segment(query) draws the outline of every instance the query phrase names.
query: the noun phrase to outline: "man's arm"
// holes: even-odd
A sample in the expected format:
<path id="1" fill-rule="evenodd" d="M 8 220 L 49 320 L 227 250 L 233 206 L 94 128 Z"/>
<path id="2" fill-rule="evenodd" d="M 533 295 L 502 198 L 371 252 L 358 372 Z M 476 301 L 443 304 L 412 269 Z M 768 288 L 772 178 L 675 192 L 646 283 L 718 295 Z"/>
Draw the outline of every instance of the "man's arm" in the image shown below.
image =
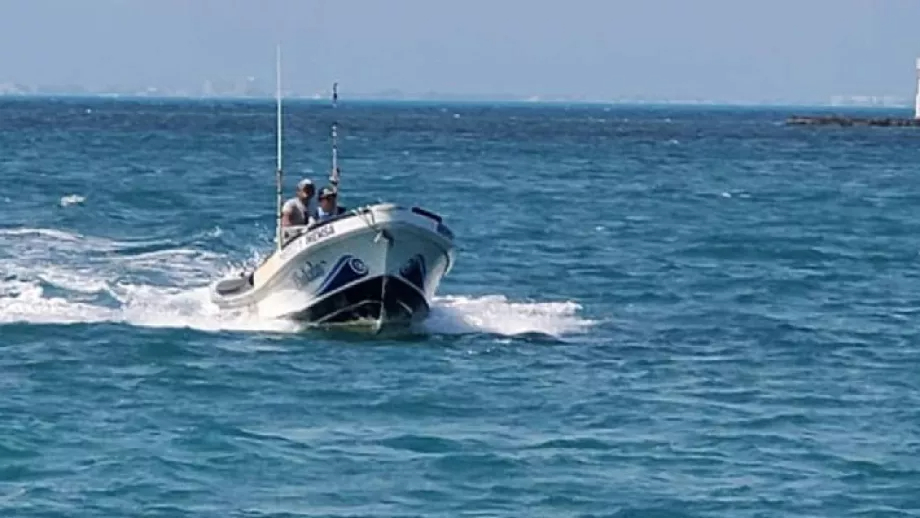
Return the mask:
<path id="1" fill-rule="evenodd" d="M 282 226 L 291 226 L 290 216 L 292 211 L 292 205 L 289 200 L 282 206 L 281 223 Z"/>

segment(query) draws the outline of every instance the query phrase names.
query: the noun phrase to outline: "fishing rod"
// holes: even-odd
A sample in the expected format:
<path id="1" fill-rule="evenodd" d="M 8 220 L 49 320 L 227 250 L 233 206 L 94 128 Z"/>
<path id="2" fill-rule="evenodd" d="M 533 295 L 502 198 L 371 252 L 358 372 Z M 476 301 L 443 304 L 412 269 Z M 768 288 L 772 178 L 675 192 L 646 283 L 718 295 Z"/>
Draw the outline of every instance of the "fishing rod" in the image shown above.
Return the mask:
<path id="1" fill-rule="evenodd" d="M 340 172 L 337 160 L 337 122 L 334 117 L 333 120 L 331 133 L 332 139 L 332 168 L 330 176 L 330 181 L 334 190 L 338 193 L 338 187 L 340 176 Z M 338 97 L 337 90 L 337 82 L 333 83 L 332 98 L 333 111 L 337 106 L 337 101 Z"/>
<path id="2" fill-rule="evenodd" d="M 282 187 L 283 181 L 282 156 L 282 117 L 281 94 L 281 46 L 279 42 L 276 49 L 276 120 L 277 128 L 276 132 L 277 144 L 276 194 L 277 198 L 276 223 L 276 246 L 279 251 L 281 249 L 283 240 L 282 235 L 282 219 L 283 197 Z"/>

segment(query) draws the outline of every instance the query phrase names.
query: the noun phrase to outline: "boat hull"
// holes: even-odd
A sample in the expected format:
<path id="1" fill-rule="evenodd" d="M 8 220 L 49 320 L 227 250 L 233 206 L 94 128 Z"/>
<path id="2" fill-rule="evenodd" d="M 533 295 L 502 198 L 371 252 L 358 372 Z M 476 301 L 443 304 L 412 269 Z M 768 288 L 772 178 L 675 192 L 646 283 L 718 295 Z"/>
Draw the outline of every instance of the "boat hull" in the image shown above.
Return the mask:
<path id="1" fill-rule="evenodd" d="M 211 300 L 222 309 L 247 309 L 262 316 L 289 319 L 316 325 L 343 326 L 368 326 L 379 329 L 386 326 L 410 326 L 428 317 L 431 302 L 443 277 L 451 268 L 454 259 L 453 236 L 437 216 L 417 208 L 409 209 L 386 204 L 363 208 L 316 227 L 304 229 L 251 274 L 221 280 L 211 287 Z"/>
<path id="2" fill-rule="evenodd" d="M 330 325 L 359 325 L 365 322 L 372 326 L 377 323 L 394 325 L 410 325 L 424 320 L 430 312 L 430 305 L 423 293 L 400 276 L 383 275 L 370 278 L 342 290 L 333 297 L 329 297 L 290 316 L 294 320 Z"/>

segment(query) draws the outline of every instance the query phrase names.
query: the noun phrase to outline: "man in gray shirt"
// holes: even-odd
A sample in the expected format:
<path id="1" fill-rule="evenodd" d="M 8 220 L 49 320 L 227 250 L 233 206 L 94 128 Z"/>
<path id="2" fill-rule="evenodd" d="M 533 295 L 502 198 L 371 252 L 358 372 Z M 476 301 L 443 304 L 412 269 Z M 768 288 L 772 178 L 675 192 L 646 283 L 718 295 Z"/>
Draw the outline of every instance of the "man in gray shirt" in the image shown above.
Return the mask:
<path id="1" fill-rule="evenodd" d="M 315 187 L 312 181 L 308 179 L 302 179 L 297 186 L 296 196 L 287 200 L 282 207 L 282 226 L 290 226 L 305 225 L 309 223 L 309 219 L 314 209 L 312 199 L 315 193 Z"/>

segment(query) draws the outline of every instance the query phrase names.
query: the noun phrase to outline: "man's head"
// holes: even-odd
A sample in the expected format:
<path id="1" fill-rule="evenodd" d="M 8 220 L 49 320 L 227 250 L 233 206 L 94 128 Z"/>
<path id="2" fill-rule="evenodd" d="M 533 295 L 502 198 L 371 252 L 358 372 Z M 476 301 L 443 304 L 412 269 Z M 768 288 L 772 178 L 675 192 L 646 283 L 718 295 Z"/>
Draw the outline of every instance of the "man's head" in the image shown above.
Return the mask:
<path id="1" fill-rule="evenodd" d="M 296 193 L 298 198 L 305 202 L 312 198 L 315 193 L 315 187 L 313 183 L 310 179 L 302 179 L 297 185 L 297 191 Z"/>
<path id="2" fill-rule="evenodd" d="M 336 207 L 337 196 L 337 192 L 333 188 L 329 187 L 325 187 L 320 191 L 319 198 L 319 204 L 323 211 L 328 213 Z"/>

